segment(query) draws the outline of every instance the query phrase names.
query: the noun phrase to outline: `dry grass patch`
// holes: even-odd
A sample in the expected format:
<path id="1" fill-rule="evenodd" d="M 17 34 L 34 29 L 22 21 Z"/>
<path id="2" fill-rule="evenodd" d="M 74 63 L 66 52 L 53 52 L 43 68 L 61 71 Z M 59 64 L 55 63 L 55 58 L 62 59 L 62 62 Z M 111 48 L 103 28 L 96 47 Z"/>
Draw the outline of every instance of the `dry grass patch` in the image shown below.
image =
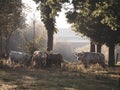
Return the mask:
<path id="1" fill-rule="evenodd" d="M 94 67 L 92 66 L 87 69 L 84 68 L 83 65 L 82 65 L 78 63 L 63 63 L 62 66 L 62 68 L 58 68 L 54 67 L 45 69 L 34 69 L 25 67 L 17 66 L 6 68 L 5 69 L 3 68 L 0 69 L 0 90 L 118 90 L 118 82 L 119 72 L 120 68 L 106 68 L 106 69 L 99 67 L 101 66 L 95 65 Z M 114 78 L 108 77 L 111 75 L 117 75 L 118 77 L 115 76 Z"/>

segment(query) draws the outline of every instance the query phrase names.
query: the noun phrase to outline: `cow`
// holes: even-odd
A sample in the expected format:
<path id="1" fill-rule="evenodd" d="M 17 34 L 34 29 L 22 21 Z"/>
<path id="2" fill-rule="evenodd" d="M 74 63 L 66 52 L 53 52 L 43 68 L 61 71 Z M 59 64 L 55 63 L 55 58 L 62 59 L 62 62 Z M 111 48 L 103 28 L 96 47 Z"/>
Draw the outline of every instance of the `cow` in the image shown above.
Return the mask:
<path id="1" fill-rule="evenodd" d="M 97 63 L 103 67 L 105 67 L 105 57 L 102 53 L 88 52 L 83 52 L 75 54 L 77 58 L 77 60 L 81 61 L 84 65 L 86 69 L 89 65 L 90 64 L 97 64 Z"/>
<path id="2" fill-rule="evenodd" d="M 36 51 L 34 51 L 32 58 L 32 63 L 33 67 L 37 68 L 41 68 L 46 66 L 46 62 L 47 56 L 46 52 Z"/>
<path id="3" fill-rule="evenodd" d="M 55 65 L 57 67 L 61 67 L 61 63 L 63 62 L 63 58 L 61 54 L 57 53 L 49 53 L 51 54 L 47 54 L 47 59 L 46 66 L 48 67 L 52 67 L 50 66 Z"/>
<path id="4" fill-rule="evenodd" d="M 28 53 L 21 52 L 15 51 L 10 51 L 8 61 L 6 61 L 10 64 L 12 64 L 17 63 L 26 65 L 31 59 L 31 55 Z"/>

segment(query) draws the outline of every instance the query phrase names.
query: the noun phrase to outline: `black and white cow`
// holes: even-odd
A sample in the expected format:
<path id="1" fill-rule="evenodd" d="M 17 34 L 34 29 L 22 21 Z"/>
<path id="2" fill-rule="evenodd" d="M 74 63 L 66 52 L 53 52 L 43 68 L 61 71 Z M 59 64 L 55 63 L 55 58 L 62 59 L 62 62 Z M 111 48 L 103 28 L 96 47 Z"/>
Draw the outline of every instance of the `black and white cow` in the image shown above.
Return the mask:
<path id="1" fill-rule="evenodd" d="M 41 68 L 46 66 L 46 62 L 47 56 L 46 52 L 36 51 L 34 51 L 32 58 L 32 63 L 33 67 L 38 68 L 40 68 L 41 66 Z"/>
<path id="2" fill-rule="evenodd" d="M 21 64 L 25 64 L 23 65 L 27 64 L 27 61 L 28 63 L 31 59 L 31 55 L 29 53 L 19 52 L 15 51 L 11 51 L 9 54 L 8 63 L 11 64 L 17 63 Z"/>
<path id="3" fill-rule="evenodd" d="M 97 64 L 97 63 L 103 67 L 105 67 L 105 57 L 102 53 L 88 52 L 83 52 L 75 54 L 77 58 L 77 60 L 81 61 L 84 65 L 86 68 L 91 64 Z"/>

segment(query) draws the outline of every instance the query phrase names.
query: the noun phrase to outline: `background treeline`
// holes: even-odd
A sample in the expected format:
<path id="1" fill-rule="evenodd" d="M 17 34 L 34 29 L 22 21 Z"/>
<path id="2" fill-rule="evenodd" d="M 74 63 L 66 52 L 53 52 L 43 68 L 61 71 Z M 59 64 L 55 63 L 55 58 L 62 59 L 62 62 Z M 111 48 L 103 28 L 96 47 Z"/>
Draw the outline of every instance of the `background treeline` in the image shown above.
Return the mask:
<path id="1" fill-rule="evenodd" d="M 36 26 L 32 24 L 33 20 L 31 18 L 31 25 L 30 22 L 28 26 L 26 23 L 26 16 L 24 12 L 22 12 L 24 11 L 22 10 L 26 8 L 22 2 L 22 0 L 0 0 L 0 54 L 1 58 L 3 55 L 3 57 L 7 56 L 10 50 L 14 50 L 28 52 L 33 53 L 31 52 L 35 49 L 37 49 L 42 46 L 44 47 L 46 45 L 42 45 L 45 44 L 46 36 L 45 28 L 44 27 L 42 23 L 38 22 L 37 22 Z M 33 29 L 33 27 L 34 26 L 37 28 Z M 33 32 L 35 32 L 34 34 L 34 38 L 33 36 Z"/>
<path id="2" fill-rule="evenodd" d="M 75 32 L 81 33 L 91 39 L 91 46 L 92 47 L 90 51 L 94 52 L 95 51 L 95 43 L 97 46 L 97 52 L 101 52 L 101 48 L 103 44 L 107 45 L 108 49 L 108 55 L 109 57 L 108 64 L 110 67 L 114 67 L 115 65 L 115 46 L 120 43 L 120 0 L 115 0 L 117 1 L 111 0 L 86 0 L 87 1 L 83 0 L 34 0 L 35 2 L 39 4 L 39 6 L 38 8 L 41 14 L 41 19 L 43 22 L 47 32 L 47 51 L 52 51 L 53 49 L 53 43 L 54 37 L 53 37 L 55 32 L 57 32 L 56 21 L 56 17 L 63 7 L 64 8 L 67 10 L 66 15 L 67 18 L 69 23 L 71 24 Z M 1 0 L 0 3 L 0 18 L 1 18 L 0 22 L 0 26 L 1 52 L 3 52 L 2 48 L 4 47 L 4 50 L 5 54 L 8 54 L 9 50 L 9 42 L 11 38 L 11 35 L 17 30 L 19 30 L 25 28 L 26 24 L 25 23 L 25 17 L 23 12 L 22 12 L 24 5 L 22 4 L 22 0 Z M 33 45 L 31 44 L 33 47 L 34 49 L 35 40 L 30 40 L 34 42 Z M 28 41 L 29 42 L 27 39 L 27 38 L 24 39 Z M 30 50 L 30 52 L 32 51 L 34 50 Z M 23 48 L 21 45 L 20 48 L 21 46 L 23 50 Z M 28 44 L 24 45 L 27 46 L 27 45 Z M 68 6 L 71 5 L 70 7 Z"/>
<path id="3" fill-rule="evenodd" d="M 109 57 L 108 64 L 110 67 L 114 67 L 115 65 L 115 46 L 120 43 L 120 6 L 120 2 L 119 0 L 113 1 L 115 0 L 55 0 L 33 0 L 40 5 L 40 9 L 41 15 L 42 20 L 45 25 L 48 34 L 48 38 L 47 49 L 49 51 L 53 50 L 53 35 L 56 30 L 55 25 L 55 18 L 61 10 L 63 8 L 67 9 L 66 16 L 67 17 L 69 24 L 70 22 L 72 26 L 76 32 L 81 33 L 86 36 L 89 37 L 92 42 L 91 43 L 91 50 L 92 52 L 96 51 L 94 48 L 95 44 L 97 45 L 97 52 L 101 52 L 101 49 L 102 45 L 106 44 L 107 45 L 109 49 L 108 50 L 109 54 L 108 55 Z"/>

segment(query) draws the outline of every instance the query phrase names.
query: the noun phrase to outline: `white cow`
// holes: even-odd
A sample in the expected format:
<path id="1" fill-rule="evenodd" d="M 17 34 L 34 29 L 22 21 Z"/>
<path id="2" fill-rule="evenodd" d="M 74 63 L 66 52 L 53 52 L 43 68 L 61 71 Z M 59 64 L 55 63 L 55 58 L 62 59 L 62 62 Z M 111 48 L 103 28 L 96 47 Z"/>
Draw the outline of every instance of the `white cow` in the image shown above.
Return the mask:
<path id="1" fill-rule="evenodd" d="M 19 52 L 15 51 L 11 51 L 9 54 L 9 56 L 8 63 L 11 64 L 17 63 L 21 64 L 25 64 L 30 61 L 31 57 L 32 56 L 28 53 Z"/>
<path id="2" fill-rule="evenodd" d="M 88 52 L 81 52 L 83 53 L 79 53 L 75 54 L 77 58 L 77 60 L 81 61 L 85 66 L 87 68 L 89 64 L 97 64 L 97 63 L 103 67 L 105 67 L 105 57 L 102 53 Z"/>

